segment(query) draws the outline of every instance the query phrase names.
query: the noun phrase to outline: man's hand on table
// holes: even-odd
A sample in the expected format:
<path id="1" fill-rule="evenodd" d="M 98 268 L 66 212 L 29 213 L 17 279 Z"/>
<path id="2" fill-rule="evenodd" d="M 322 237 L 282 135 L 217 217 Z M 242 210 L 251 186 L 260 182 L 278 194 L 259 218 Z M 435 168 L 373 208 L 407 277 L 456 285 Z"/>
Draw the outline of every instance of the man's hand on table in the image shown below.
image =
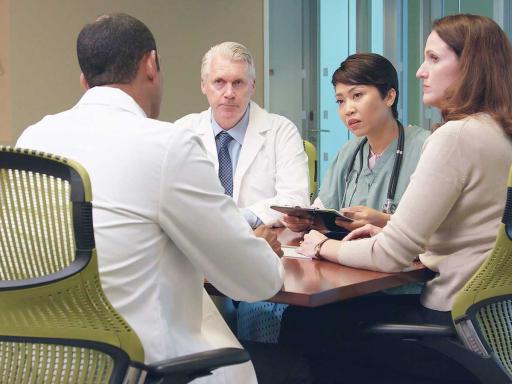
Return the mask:
<path id="1" fill-rule="evenodd" d="M 267 241 L 267 242 L 272 248 L 275 253 L 280 257 L 282 257 L 284 253 L 281 247 L 281 243 L 278 241 L 276 232 L 268 226 L 264 225 L 261 225 L 254 230 L 254 234 L 258 237 L 262 238 Z"/>

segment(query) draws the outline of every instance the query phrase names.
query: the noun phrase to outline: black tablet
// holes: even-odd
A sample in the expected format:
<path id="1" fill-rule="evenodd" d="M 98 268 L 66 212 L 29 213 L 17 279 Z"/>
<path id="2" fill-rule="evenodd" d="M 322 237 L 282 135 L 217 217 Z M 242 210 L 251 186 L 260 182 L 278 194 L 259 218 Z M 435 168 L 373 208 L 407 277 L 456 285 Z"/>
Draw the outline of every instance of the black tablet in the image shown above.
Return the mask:
<path id="1" fill-rule="evenodd" d="M 333 209 L 326 209 L 308 208 L 298 207 L 284 206 L 272 205 L 271 208 L 280 212 L 293 216 L 301 218 L 310 218 L 314 219 L 320 217 L 326 228 L 332 231 L 339 231 L 340 227 L 335 224 L 335 219 L 340 219 L 347 222 L 351 222 L 354 220 L 352 218 L 345 216 L 340 212 Z"/>

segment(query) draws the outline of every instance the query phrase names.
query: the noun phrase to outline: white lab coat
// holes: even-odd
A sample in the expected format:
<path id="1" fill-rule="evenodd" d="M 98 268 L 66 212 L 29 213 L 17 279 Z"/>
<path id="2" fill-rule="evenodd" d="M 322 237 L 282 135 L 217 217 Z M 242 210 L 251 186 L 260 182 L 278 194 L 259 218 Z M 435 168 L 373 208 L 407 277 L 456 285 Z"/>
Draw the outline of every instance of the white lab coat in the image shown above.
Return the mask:
<path id="1" fill-rule="evenodd" d="M 283 265 L 264 240 L 256 238 L 231 199 L 224 195 L 221 185 L 198 137 L 169 123 L 148 119 L 137 103 L 123 91 L 109 87 L 97 87 L 88 91 L 73 109 L 44 119 L 26 130 L 18 141 L 17 146 L 56 153 L 79 161 L 90 173 L 93 195 L 93 217 L 101 280 L 108 298 L 138 334 L 144 347 L 146 363 L 214 348 L 240 346 L 202 287 L 205 277 L 221 291 L 234 299 L 254 301 L 271 297 L 281 288 L 283 281 Z M 257 383 L 251 362 L 240 365 L 216 370 L 213 376 L 193 381 L 197 383 L 222 384 Z"/>
<path id="2" fill-rule="evenodd" d="M 233 198 L 239 208 L 248 208 L 258 216 L 266 225 L 280 225 L 281 213 L 270 209 L 270 205 L 274 204 L 278 205 L 309 206 L 309 178 L 308 163 L 300 134 L 292 122 L 281 116 L 269 113 L 251 101 L 249 122 L 233 180 Z M 211 108 L 200 113 L 187 115 L 176 121 L 175 124 L 199 135 L 218 174 L 218 160 L 215 140 L 211 123 Z"/>

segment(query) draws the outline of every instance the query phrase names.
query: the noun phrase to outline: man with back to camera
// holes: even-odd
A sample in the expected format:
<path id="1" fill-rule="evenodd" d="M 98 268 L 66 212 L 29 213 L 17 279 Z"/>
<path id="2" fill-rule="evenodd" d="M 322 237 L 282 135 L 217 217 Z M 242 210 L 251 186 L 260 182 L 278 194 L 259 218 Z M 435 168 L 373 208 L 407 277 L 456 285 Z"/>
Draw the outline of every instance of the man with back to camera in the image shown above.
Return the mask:
<path id="1" fill-rule="evenodd" d="M 222 292 L 239 300 L 259 300 L 273 296 L 283 285 L 283 268 L 279 259 L 264 240 L 256 238 L 231 199 L 226 196 L 198 137 L 169 123 L 157 121 L 162 97 L 162 81 L 155 41 L 151 32 L 142 22 L 126 14 L 103 15 L 82 29 L 77 40 L 77 54 L 82 73 L 79 80 L 86 91 L 76 106 L 69 110 L 43 119 L 25 130 L 17 142 L 18 146 L 55 153 L 79 161 L 89 172 L 94 197 L 93 204 L 94 225 L 101 281 L 107 297 L 138 334 L 145 351 L 145 361 L 149 363 L 191 353 L 223 347 L 241 347 L 202 288 L 205 277 Z M 196 381 L 203 383 L 257 383 L 253 365 L 249 362 L 216 370 L 213 375 Z"/>
<path id="2" fill-rule="evenodd" d="M 207 97 L 210 108 L 198 114 L 190 114 L 176 121 L 177 126 L 182 126 L 198 134 L 204 144 L 210 159 L 214 162 L 226 194 L 232 196 L 248 223 L 254 228 L 261 224 L 272 225 L 281 225 L 282 214 L 271 209 L 269 205 L 309 206 L 309 187 L 308 164 L 301 137 L 295 125 L 284 117 L 269 113 L 251 101 L 255 88 L 255 71 L 254 60 L 247 47 L 235 42 L 224 42 L 213 47 L 203 56 L 201 70 L 201 91 Z"/>

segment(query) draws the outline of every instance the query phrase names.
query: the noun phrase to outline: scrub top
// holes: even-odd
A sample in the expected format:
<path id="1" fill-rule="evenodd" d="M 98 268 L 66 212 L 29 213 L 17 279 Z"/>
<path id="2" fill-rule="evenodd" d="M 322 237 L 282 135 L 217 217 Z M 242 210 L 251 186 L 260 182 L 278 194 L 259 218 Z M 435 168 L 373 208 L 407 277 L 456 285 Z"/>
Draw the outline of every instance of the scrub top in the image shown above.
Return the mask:
<path id="1" fill-rule="evenodd" d="M 394 164 L 398 138 L 393 141 L 382 154 L 371 171 L 367 165 L 370 154 L 369 143 L 365 144 L 363 150 L 363 167 L 356 185 L 356 172 L 360 170 L 360 154 L 357 155 L 347 188 L 345 180 L 351 160 L 359 144 L 364 138 L 355 138 L 343 145 L 331 164 L 323 180 L 318 197 L 326 208 L 330 208 L 338 210 L 345 207 L 360 205 L 367 206 L 382 211 L 387 196 L 388 188 Z M 404 127 L 404 151 L 393 204 L 397 205 L 409 183 L 410 177 L 414 171 L 421 154 L 423 143 L 431 132 L 416 126 Z M 342 203 L 346 188 L 345 204 Z"/>
<path id="2" fill-rule="evenodd" d="M 385 201 L 394 163 L 398 138 L 396 138 L 380 156 L 372 170 L 368 168 L 369 145 L 365 144 L 363 151 L 363 168 L 356 188 L 354 171 L 348 187 L 345 206 L 365 205 L 381 211 Z M 287 306 L 282 304 L 263 302 L 252 303 L 240 302 L 237 319 L 238 339 L 269 343 L 277 343 L 282 315 Z M 359 144 L 364 138 L 356 138 L 347 142 L 340 150 L 333 161 L 323 180 L 318 197 L 326 208 L 341 209 L 343 197 L 345 190 L 345 176 L 348 171 L 349 164 Z M 410 176 L 414 171 L 422 151 L 423 143 L 431 132 L 416 126 L 404 127 L 404 153 L 396 189 L 394 203 L 397 204 L 402 196 L 409 182 Z M 413 284 L 384 291 L 385 293 L 398 294 L 419 294 L 423 284 Z M 354 163 L 354 169 L 359 170 L 360 163 L 358 154 Z"/>

